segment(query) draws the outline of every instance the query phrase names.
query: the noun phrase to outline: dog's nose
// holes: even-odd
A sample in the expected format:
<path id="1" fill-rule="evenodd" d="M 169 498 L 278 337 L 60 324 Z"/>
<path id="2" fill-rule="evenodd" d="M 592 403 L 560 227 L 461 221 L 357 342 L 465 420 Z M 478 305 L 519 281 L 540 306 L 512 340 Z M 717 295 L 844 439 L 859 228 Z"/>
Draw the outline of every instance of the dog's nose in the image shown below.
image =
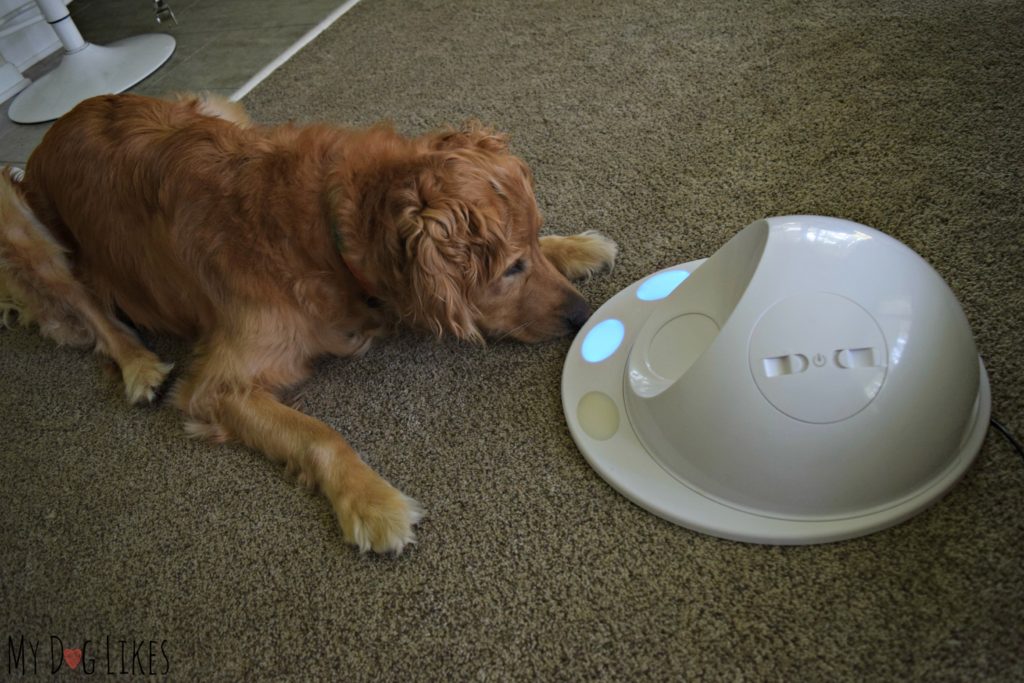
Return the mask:
<path id="1" fill-rule="evenodd" d="M 590 307 L 582 297 L 574 293 L 566 305 L 564 320 L 571 333 L 574 334 L 579 331 L 589 318 L 591 313 Z"/>

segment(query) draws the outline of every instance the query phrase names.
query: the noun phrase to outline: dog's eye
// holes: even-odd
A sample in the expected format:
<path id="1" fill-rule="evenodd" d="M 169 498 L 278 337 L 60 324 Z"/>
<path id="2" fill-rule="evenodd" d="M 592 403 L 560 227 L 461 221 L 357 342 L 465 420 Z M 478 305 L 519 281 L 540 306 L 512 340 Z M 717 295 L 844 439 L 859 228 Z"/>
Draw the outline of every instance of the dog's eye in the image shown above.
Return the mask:
<path id="1" fill-rule="evenodd" d="M 525 271 L 526 267 L 526 263 L 523 258 L 518 258 L 505 272 L 503 277 L 511 277 L 519 274 Z"/>

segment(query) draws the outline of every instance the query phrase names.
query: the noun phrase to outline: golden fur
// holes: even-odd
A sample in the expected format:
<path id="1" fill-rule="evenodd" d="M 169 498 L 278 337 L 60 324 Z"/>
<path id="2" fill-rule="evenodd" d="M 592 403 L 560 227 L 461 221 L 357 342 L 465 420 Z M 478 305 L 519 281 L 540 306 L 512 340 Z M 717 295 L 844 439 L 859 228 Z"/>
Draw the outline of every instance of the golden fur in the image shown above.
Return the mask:
<path id="1" fill-rule="evenodd" d="M 386 125 L 355 130 L 327 125 L 264 127 L 252 123 L 237 104 L 209 97 L 186 96 L 170 101 L 119 94 L 88 99 L 55 123 L 29 161 L 23 182 L 0 176 L 0 322 L 18 316 L 61 344 L 91 345 L 117 362 L 131 402 L 152 400 L 169 370 L 115 314 L 119 310 L 138 327 L 181 336 L 194 342 L 194 357 L 171 391 L 173 403 L 187 415 L 187 432 L 217 440 L 236 439 L 282 462 L 304 482 L 320 487 L 335 509 L 346 539 L 364 551 L 398 552 L 413 539 L 421 508 L 374 472 L 336 431 L 279 401 L 280 392 L 308 377 L 313 359 L 324 354 L 349 355 L 364 352 L 374 338 L 401 323 L 474 341 L 497 335 L 533 342 L 576 332 L 590 311 L 569 281 L 612 265 L 616 245 L 598 234 L 539 238 L 541 223 L 528 167 L 510 152 L 505 138 L 476 124 L 407 139 Z"/>

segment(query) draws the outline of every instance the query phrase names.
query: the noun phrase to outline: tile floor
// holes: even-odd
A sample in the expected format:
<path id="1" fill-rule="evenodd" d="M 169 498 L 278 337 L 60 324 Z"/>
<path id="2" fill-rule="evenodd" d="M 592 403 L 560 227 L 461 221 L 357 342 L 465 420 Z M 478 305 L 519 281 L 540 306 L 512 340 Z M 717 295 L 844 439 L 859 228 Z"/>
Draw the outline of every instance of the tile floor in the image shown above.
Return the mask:
<path id="1" fill-rule="evenodd" d="M 153 2 L 149 0 L 74 0 L 69 6 L 73 18 L 86 41 L 101 45 L 142 33 L 166 32 L 178 41 L 175 52 L 163 67 L 130 91 L 153 96 L 183 90 L 201 90 L 230 95 L 340 5 L 343 0 L 304 0 L 300 2 L 282 2 L 278 0 L 167 0 L 177 19 L 177 25 L 171 22 L 157 23 Z M 10 101 L 0 104 L 0 164 L 23 164 L 51 124 L 22 125 L 11 122 L 5 114 Z M 26 71 L 27 78 L 38 78 L 59 62 L 59 52 Z"/>

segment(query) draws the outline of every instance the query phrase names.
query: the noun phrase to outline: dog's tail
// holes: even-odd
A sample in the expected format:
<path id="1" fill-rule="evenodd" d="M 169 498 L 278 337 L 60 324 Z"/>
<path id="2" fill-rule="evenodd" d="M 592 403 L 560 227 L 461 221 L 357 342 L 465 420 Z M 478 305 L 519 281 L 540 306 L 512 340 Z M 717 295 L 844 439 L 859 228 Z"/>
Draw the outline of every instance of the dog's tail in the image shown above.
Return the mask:
<path id="1" fill-rule="evenodd" d="M 199 114 L 223 119 L 231 122 L 243 128 L 248 128 L 254 126 L 252 121 L 242 105 L 225 97 L 207 92 L 201 93 L 179 93 L 173 96 L 173 100 L 192 104 Z"/>
<path id="2" fill-rule="evenodd" d="M 61 344 L 88 346 L 95 342 L 95 335 L 72 306 L 68 291 L 81 287 L 72 274 L 66 251 L 31 211 L 19 186 L 23 173 L 20 169 L 7 167 L 0 171 L 0 327 L 37 324 L 42 334 Z"/>

